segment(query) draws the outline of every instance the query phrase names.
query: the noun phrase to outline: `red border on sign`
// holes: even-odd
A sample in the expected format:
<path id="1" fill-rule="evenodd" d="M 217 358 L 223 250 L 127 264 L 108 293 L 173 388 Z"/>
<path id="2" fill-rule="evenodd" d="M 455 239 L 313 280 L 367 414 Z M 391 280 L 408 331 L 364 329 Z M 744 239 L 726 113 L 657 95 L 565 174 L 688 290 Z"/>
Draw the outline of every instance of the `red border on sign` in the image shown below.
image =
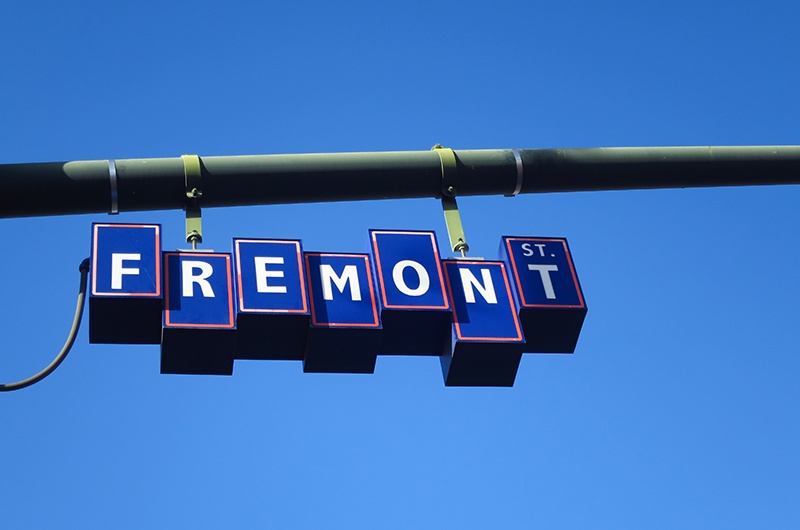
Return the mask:
<path id="1" fill-rule="evenodd" d="M 381 297 L 385 309 L 450 309 L 449 299 L 446 290 L 442 269 L 440 257 L 433 232 L 414 231 L 371 230 L 372 240 L 372 246 L 378 271 L 378 279 L 381 289 Z M 387 300 L 386 295 L 386 289 L 384 283 L 381 262 L 376 238 L 375 234 L 427 235 L 430 236 L 432 246 L 434 254 L 436 266 L 441 288 L 442 298 L 444 304 L 439 306 L 425 305 L 390 305 Z"/>
<path id="2" fill-rule="evenodd" d="M 168 287 L 165 292 L 165 325 L 175 328 L 214 329 L 233 329 L 235 326 L 233 302 L 233 286 L 230 260 L 232 255 L 224 253 L 184 252 L 167 252 L 163 254 L 165 263 L 169 256 L 189 256 L 223 258 L 228 262 L 226 267 L 228 298 L 228 304 L 229 324 L 200 324 L 170 323 L 169 296 L 170 290 Z M 169 267 L 165 266 L 165 282 L 169 287 Z"/>
<path id="3" fill-rule="evenodd" d="M 520 298 L 521 306 L 526 307 L 557 308 L 585 308 L 585 302 L 567 244 L 565 239 L 561 238 L 511 237 L 506 237 L 505 240 L 507 253 L 509 257 L 510 263 L 514 270 L 515 281 Z M 580 302 L 578 305 L 564 304 L 532 304 L 526 302 L 524 292 L 521 286 L 519 268 L 512 251 L 510 243 L 512 241 L 530 241 L 559 242 L 564 246 L 565 254 Z"/>
<path id="4" fill-rule="evenodd" d="M 305 276 L 302 269 L 303 259 L 300 241 L 294 240 L 251 239 L 236 239 L 234 242 L 234 250 L 236 257 L 236 268 L 237 284 L 238 290 L 237 295 L 240 311 L 250 313 L 276 313 L 280 314 L 293 313 L 307 313 L 308 309 L 305 282 Z M 242 286 L 241 261 L 239 253 L 239 242 L 252 243 L 262 243 L 260 242 L 286 244 L 290 243 L 296 246 L 298 273 L 300 284 L 303 307 L 302 309 L 255 309 L 245 308 L 242 294 L 243 290 Z"/>
<path id="5" fill-rule="evenodd" d="M 110 295 L 122 297 L 161 297 L 161 262 L 160 225 L 138 224 L 124 224 L 96 223 L 93 225 L 92 258 L 91 270 L 92 272 L 92 295 Z M 155 279 L 156 293 L 136 293 L 104 292 L 97 291 L 97 281 L 96 276 L 98 268 L 97 261 L 97 249 L 98 227 L 129 228 L 155 228 L 155 259 L 156 257 Z"/>
<path id="6" fill-rule="evenodd" d="M 376 328 L 380 326 L 377 309 L 377 302 L 374 291 L 372 279 L 372 273 L 369 261 L 369 256 L 365 254 L 332 253 L 306 252 L 304 256 L 311 308 L 311 316 L 312 324 L 318 327 L 355 327 Z M 316 321 L 315 307 L 314 302 L 313 284 L 311 280 L 311 268 L 308 262 L 308 256 L 315 256 L 361 258 L 365 260 L 368 283 L 373 314 L 373 323 L 321 323 Z"/>
<path id="7" fill-rule="evenodd" d="M 463 340 L 499 342 L 521 342 L 523 338 L 519 320 L 514 303 L 507 274 L 505 268 L 504 263 L 499 261 L 478 261 L 456 260 L 444 260 L 444 263 L 449 263 L 473 265 L 489 265 L 500 266 L 505 286 L 511 314 L 513 317 L 517 333 L 517 337 L 513 338 L 509 337 L 475 337 L 465 336 L 461 334 L 461 328 L 457 313 L 455 302 L 451 299 L 453 307 L 453 321 L 458 339 Z M 448 285 L 451 285 L 448 269 L 444 265 L 444 271 L 447 278 Z M 452 285 L 448 295 L 452 297 Z"/>

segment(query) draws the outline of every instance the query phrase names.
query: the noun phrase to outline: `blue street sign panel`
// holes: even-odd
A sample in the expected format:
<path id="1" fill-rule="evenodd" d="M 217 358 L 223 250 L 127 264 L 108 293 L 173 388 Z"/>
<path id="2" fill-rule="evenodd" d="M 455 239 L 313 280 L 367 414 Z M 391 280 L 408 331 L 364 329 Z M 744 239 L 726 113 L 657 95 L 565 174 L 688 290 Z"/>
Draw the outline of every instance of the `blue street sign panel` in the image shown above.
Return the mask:
<path id="1" fill-rule="evenodd" d="M 525 352 L 573 353 L 587 309 L 566 239 L 559 238 L 516 237 L 503 236 L 501 244 L 501 255 L 508 265 L 514 280 L 513 285 L 515 297 L 526 339 Z"/>
<path id="2" fill-rule="evenodd" d="M 503 264 L 499 262 L 456 260 L 444 260 L 444 265 L 454 309 L 454 332 L 457 340 L 504 342 L 522 342 L 522 332 L 517 318 L 508 280 Z"/>
<path id="3" fill-rule="evenodd" d="M 383 330 L 379 354 L 432 355 L 440 356 L 450 332 L 449 327 L 451 314 L 435 232 L 430 231 L 370 230 L 371 255 L 379 294 L 380 314 Z"/>
<path id="4" fill-rule="evenodd" d="M 236 359 L 303 360 L 310 315 L 305 276 L 302 243 L 298 240 L 234 239 L 234 259 L 237 290 L 237 326 Z"/>
<path id="5" fill-rule="evenodd" d="M 165 302 L 162 337 L 162 373 L 198 373 L 231 375 L 233 366 L 233 353 L 235 345 L 235 327 L 232 271 L 230 254 L 198 252 L 168 252 L 164 254 L 165 272 Z"/>
<path id="6" fill-rule="evenodd" d="M 302 246 L 299 240 L 280 240 L 234 239 L 234 252 L 238 292 L 239 311 L 243 313 L 308 313 L 308 304 L 303 269 Z"/>
<path id="7" fill-rule="evenodd" d="M 104 224 L 94 223 L 93 228 L 92 269 L 92 295 L 102 295 L 144 297 L 161 297 L 161 261 L 160 248 L 161 234 L 159 225 Z"/>
<path id="8" fill-rule="evenodd" d="M 305 257 L 311 305 L 312 325 L 319 327 L 351 327 L 376 328 L 380 327 L 376 298 L 372 282 L 372 274 L 367 254 L 312 253 L 307 251 Z"/>
<path id="9" fill-rule="evenodd" d="M 90 313 L 90 343 L 150 343 L 157 344 L 160 340 L 160 327 L 162 298 L 161 261 L 161 229 L 159 225 L 121 224 L 94 223 L 92 230 Z"/>
<path id="10" fill-rule="evenodd" d="M 311 311 L 311 323 L 304 362 L 304 372 L 326 372 L 373 373 L 380 337 L 380 324 L 377 301 L 373 284 L 369 256 L 365 254 L 349 254 L 305 252 L 305 261 Z"/>
<path id="11" fill-rule="evenodd" d="M 503 262 L 459 260 L 443 260 L 449 295 L 453 308 L 453 326 L 452 351 L 442 355 L 441 360 L 446 386 L 512 386 L 516 375 L 523 348 L 523 334 L 512 297 L 511 289 Z"/>
<path id="12" fill-rule="evenodd" d="M 449 309 L 449 303 L 446 292 L 437 242 L 433 232 L 370 230 L 373 255 L 376 266 L 376 274 L 380 287 L 382 306 L 388 309 Z"/>
<path id="13" fill-rule="evenodd" d="M 233 306 L 233 291 L 230 254 L 224 254 L 197 252 L 168 252 L 164 254 L 166 293 L 164 317 L 164 326 L 171 327 L 203 328 L 210 329 L 233 329 L 235 325 Z"/>

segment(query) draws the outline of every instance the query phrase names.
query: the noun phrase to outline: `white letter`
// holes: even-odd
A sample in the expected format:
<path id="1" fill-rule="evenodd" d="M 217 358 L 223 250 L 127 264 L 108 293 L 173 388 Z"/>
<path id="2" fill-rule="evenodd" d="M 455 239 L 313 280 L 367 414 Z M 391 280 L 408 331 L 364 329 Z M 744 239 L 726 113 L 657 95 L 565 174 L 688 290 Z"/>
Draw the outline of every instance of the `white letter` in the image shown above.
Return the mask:
<path id="1" fill-rule="evenodd" d="M 138 268 L 122 268 L 123 261 L 141 260 L 141 255 L 138 253 L 112 253 L 112 272 L 111 289 L 122 289 L 122 276 L 125 274 L 134 275 L 138 275 L 140 271 Z"/>
<path id="2" fill-rule="evenodd" d="M 339 292 L 343 293 L 348 281 L 351 282 L 350 287 L 351 299 L 354 301 L 361 301 L 361 295 L 356 265 L 347 265 L 345 266 L 341 277 L 337 276 L 330 264 L 320 264 L 320 273 L 324 300 L 333 300 L 333 294 L 331 284 L 331 280 L 335 284 Z"/>
<path id="3" fill-rule="evenodd" d="M 284 277 L 284 272 L 280 270 L 266 270 L 266 264 L 275 264 L 284 265 L 284 257 L 254 257 L 256 272 L 257 292 L 262 293 L 287 293 L 287 286 L 269 286 L 266 279 L 270 277 L 280 278 Z"/>
<path id="4" fill-rule="evenodd" d="M 483 286 L 476 278 L 469 269 L 461 268 L 459 270 L 467 303 L 476 303 L 473 287 L 477 288 L 480 293 L 486 302 L 490 304 L 497 304 L 497 297 L 494 289 L 490 271 L 489 269 L 481 269 L 481 273 L 483 281 Z"/>
<path id="5" fill-rule="evenodd" d="M 556 298 L 549 272 L 554 271 L 552 272 L 558 271 L 558 267 L 555 265 L 543 265 L 529 264 L 528 269 L 533 271 L 534 270 L 539 271 L 547 299 L 554 299 Z"/>
<path id="6" fill-rule="evenodd" d="M 193 297 L 193 284 L 196 283 L 200 285 L 203 296 L 207 298 L 215 297 L 213 290 L 207 279 L 212 275 L 213 271 L 212 265 L 206 262 L 198 261 L 182 261 L 182 293 L 184 297 Z M 196 276 L 194 274 L 194 269 L 200 269 L 200 274 Z"/>
<path id="7" fill-rule="evenodd" d="M 421 296 L 427 292 L 430 286 L 430 279 L 428 274 L 424 267 L 419 263 L 411 260 L 402 260 L 394 266 L 392 274 L 394 282 L 400 292 L 408 296 Z M 415 289 L 410 289 L 404 281 L 403 272 L 406 267 L 411 267 L 416 271 L 419 277 L 419 286 Z"/>
<path id="8" fill-rule="evenodd" d="M 541 258 L 545 256 L 544 251 L 545 244 L 534 244 L 539 250 Z"/>
<path id="9" fill-rule="evenodd" d="M 533 255 L 533 251 L 530 247 L 530 243 L 523 243 L 520 247 L 524 250 L 523 254 L 526 258 Z"/>

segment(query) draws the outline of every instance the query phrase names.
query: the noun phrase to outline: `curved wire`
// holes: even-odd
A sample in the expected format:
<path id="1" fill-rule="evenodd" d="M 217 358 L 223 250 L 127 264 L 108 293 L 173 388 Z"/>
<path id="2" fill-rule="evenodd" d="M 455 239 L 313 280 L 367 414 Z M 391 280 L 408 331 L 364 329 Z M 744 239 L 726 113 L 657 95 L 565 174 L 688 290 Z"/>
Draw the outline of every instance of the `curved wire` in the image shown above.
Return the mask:
<path id="1" fill-rule="evenodd" d="M 72 347 L 80 327 L 85 301 L 86 294 L 87 278 L 89 270 L 89 260 L 87 257 L 81 264 L 79 268 L 81 273 L 80 288 L 78 296 L 76 310 L 71 330 L 65 343 L 61 351 L 49 365 L 37 374 L 24 380 L 7 384 L 0 384 L 0 392 L 11 391 L 18 390 L 32 385 L 40 381 L 46 377 L 56 369 L 66 357 Z"/>

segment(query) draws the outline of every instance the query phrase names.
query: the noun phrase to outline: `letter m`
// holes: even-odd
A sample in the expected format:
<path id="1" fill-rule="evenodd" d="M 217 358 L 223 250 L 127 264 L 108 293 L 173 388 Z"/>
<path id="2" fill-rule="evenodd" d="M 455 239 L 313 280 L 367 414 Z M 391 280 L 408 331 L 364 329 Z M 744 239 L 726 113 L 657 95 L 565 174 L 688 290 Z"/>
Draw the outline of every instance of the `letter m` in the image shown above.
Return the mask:
<path id="1" fill-rule="evenodd" d="M 334 284 L 340 293 L 343 293 L 349 281 L 350 284 L 350 294 L 352 301 L 361 301 L 361 293 L 358 276 L 358 271 L 356 265 L 345 265 L 341 276 L 337 275 L 333 268 L 330 264 L 320 264 L 320 274 L 322 287 L 322 291 L 324 300 L 333 300 L 333 293 L 332 284 Z"/>

